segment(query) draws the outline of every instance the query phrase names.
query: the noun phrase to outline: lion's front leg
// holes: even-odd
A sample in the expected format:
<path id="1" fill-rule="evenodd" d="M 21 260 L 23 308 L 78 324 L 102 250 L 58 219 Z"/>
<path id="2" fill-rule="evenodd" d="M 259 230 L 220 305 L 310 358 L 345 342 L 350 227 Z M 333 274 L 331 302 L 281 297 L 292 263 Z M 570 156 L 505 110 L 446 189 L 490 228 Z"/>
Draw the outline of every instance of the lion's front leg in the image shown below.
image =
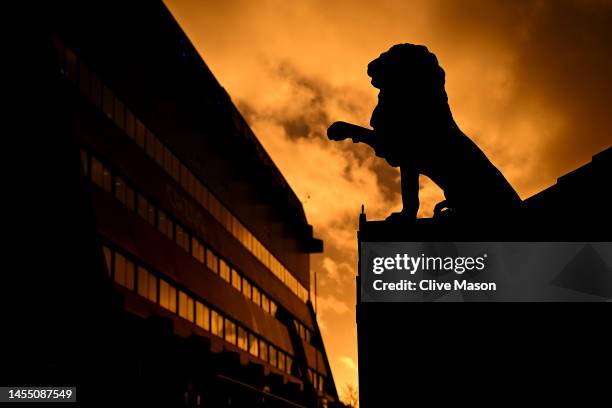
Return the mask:
<path id="1" fill-rule="evenodd" d="M 420 203 L 419 200 L 419 172 L 411 166 L 400 166 L 402 203 L 403 207 L 401 212 L 391 214 L 387 219 L 387 221 L 407 221 L 416 219 Z"/>

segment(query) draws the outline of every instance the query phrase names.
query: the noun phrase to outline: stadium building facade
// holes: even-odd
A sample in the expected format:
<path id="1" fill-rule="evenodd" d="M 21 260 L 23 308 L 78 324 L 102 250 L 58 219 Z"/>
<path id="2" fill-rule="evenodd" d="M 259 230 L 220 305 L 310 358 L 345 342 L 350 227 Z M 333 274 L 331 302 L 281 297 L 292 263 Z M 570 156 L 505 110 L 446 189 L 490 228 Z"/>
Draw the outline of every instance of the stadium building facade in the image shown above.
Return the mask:
<path id="1" fill-rule="evenodd" d="M 74 221 L 96 226 L 90 230 L 98 256 L 87 273 L 103 273 L 99 280 L 112 300 L 108 303 L 114 367 L 108 371 L 121 384 L 132 384 L 116 391 L 128 400 L 191 406 L 331 406 L 339 400 L 312 304 L 309 253 L 322 252 L 323 243 L 314 237 L 300 202 L 232 102 L 162 2 L 95 2 L 85 4 L 65 2 L 54 5 L 49 43 L 53 49 L 51 67 L 57 80 L 57 110 L 64 117 L 70 149 L 80 154 L 79 187 L 87 209 Z"/>

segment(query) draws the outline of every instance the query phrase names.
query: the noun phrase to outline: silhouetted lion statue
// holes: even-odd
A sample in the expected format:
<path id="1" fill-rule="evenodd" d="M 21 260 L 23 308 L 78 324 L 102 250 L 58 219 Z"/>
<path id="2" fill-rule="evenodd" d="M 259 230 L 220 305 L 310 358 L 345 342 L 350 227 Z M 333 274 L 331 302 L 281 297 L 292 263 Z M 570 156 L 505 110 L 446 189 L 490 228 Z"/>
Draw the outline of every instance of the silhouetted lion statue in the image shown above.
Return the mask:
<path id="1" fill-rule="evenodd" d="M 338 141 L 350 138 L 356 143 L 361 142 L 368 144 L 375 150 L 377 156 L 384 158 L 391 166 L 400 167 L 403 208 L 401 212 L 392 214 L 387 220 L 406 220 L 415 219 L 419 205 L 419 174 L 426 175 L 443 189 L 446 200 L 436 205 L 435 214 L 452 214 L 461 218 L 473 216 L 483 217 L 489 214 L 509 214 L 518 209 L 521 203 L 519 196 L 497 168 L 493 165 L 475 143 L 463 133 L 453 119 L 445 89 L 445 71 L 439 66 L 436 56 L 424 46 L 409 44 L 397 44 L 368 64 L 368 72 L 373 86 L 379 89 L 378 103 L 373 112 L 370 123 L 372 130 L 344 122 L 335 122 L 328 129 L 328 139 Z"/>

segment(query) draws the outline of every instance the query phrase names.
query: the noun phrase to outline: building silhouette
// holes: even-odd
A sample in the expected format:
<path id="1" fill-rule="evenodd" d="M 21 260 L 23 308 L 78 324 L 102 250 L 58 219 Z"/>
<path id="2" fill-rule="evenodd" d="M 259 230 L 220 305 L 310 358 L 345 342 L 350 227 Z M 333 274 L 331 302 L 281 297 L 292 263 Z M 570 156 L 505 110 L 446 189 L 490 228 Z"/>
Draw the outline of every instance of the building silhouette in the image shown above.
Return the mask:
<path id="1" fill-rule="evenodd" d="M 597 391 L 598 381 L 590 364 L 609 363 L 608 343 L 600 323 L 608 318 L 609 307 L 579 311 L 559 310 L 544 306 L 496 303 L 490 303 L 471 306 L 467 303 L 441 304 L 363 302 L 361 298 L 361 278 L 357 275 L 356 284 L 360 407 L 408 406 L 414 398 L 426 398 L 438 405 L 463 401 L 474 403 L 490 403 L 518 395 L 543 396 L 548 399 L 558 398 L 541 386 L 545 381 L 568 395 L 583 395 L 583 386 Z M 609 208 L 609 179 L 612 172 L 612 147 L 594 155 L 591 162 L 559 178 L 556 184 L 525 200 L 519 218 L 504 219 L 504 214 L 499 214 L 499 219 L 418 219 L 416 223 L 406 224 L 367 220 L 363 207 L 359 220 L 358 242 L 360 251 L 362 242 L 434 242 L 442 244 L 460 241 L 610 241 L 612 218 Z M 612 297 L 612 277 L 610 267 L 597 258 L 593 263 L 594 251 L 588 245 L 561 272 L 551 284 L 598 297 L 604 302 Z"/>
<path id="2" fill-rule="evenodd" d="M 76 384 L 80 401 L 124 402 L 136 405 L 286 407 L 335 406 L 338 397 L 311 300 L 310 253 L 322 252 L 323 244 L 306 220 L 302 205 L 230 99 L 161 1 L 58 3 L 49 8 L 44 32 L 32 46 L 41 105 L 31 109 L 41 160 L 36 162 L 37 181 L 27 187 L 31 194 L 46 197 L 45 214 L 34 213 L 29 216 L 43 234 L 53 233 L 41 255 L 47 265 L 56 265 L 57 272 L 41 277 L 34 294 L 36 312 L 49 315 L 36 330 L 28 329 L 40 352 L 51 356 L 47 365 L 38 358 L 11 361 L 14 381 Z M 50 318 L 71 321 L 70 326 L 53 327 Z M 54 173 L 53 192 L 48 194 L 46 177 Z M 108 393 L 95 391 L 104 383 Z"/>

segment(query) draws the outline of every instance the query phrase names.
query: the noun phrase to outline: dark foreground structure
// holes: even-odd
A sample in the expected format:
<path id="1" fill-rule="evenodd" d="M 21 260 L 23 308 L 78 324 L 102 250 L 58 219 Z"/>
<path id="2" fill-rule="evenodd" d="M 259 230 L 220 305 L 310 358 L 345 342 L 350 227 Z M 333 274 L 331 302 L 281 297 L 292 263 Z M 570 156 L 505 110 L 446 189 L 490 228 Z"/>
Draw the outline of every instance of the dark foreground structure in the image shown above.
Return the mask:
<path id="1" fill-rule="evenodd" d="M 309 253 L 322 252 L 323 243 L 314 237 L 300 202 L 225 92 L 161 1 L 97 2 L 53 2 L 39 36 L 29 49 L 36 74 L 30 78 L 36 90 L 28 114 L 32 155 L 27 161 L 37 177 L 24 187 L 29 196 L 39 197 L 37 210 L 23 215 L 28 231 L 37 230 L 41 245 L 10 289 L 30 307 L 15 307 L 15 333 L 25 339 L 3 368 L 11 385 L 77 385 L 77 399 L 85 405 L 168 406 L 307 407 L 336 406 L 338 397 L 311 301 Z"/>
<path id="2" fill-rule="evenodd" d="M 467 303 L 442 304 L 361 302 L 360 279 L 357 275 L 357 307 L 360 407 L 408 406 L 410 400 L 423 398 L 433 401 L 434 406 L 461 401 L 496 405 L 501 400 L 521 402 L 527 396 L 532 401 L 537 398 L 547 401 L 577 397 L 584 403 L 605 390 L 605 379 L 595 373 L 595 367 L 609 365 L 611 358 L 606 332 L 600 323 L 610 319 L 610 304 L 597 308 L 545 304 L 491 303 L 478 305 Z M 420 219 L 411 224 L 383 221 L 367 221 L 364 213 L 360 217 L 358 237 L 360 250 L 362 242 L 541 241 L 610 241 L 612 218 L 609 206 L 610 188 L 609 180 L 612 173 L 612 147 L 592 157 L 591 162 L 561 177 L 555 185 L 525 200 L 519 218 L 505 219 L 503 213 L 497 218 L 462 220 L 443 219 Z M 604 302 L 612 298 L 612 275 L 597 281 L 593 291 Z M 582 285 L 578 276 L 572 283 Z M 589 272 L 577 269 L 576 274 Z"/>

